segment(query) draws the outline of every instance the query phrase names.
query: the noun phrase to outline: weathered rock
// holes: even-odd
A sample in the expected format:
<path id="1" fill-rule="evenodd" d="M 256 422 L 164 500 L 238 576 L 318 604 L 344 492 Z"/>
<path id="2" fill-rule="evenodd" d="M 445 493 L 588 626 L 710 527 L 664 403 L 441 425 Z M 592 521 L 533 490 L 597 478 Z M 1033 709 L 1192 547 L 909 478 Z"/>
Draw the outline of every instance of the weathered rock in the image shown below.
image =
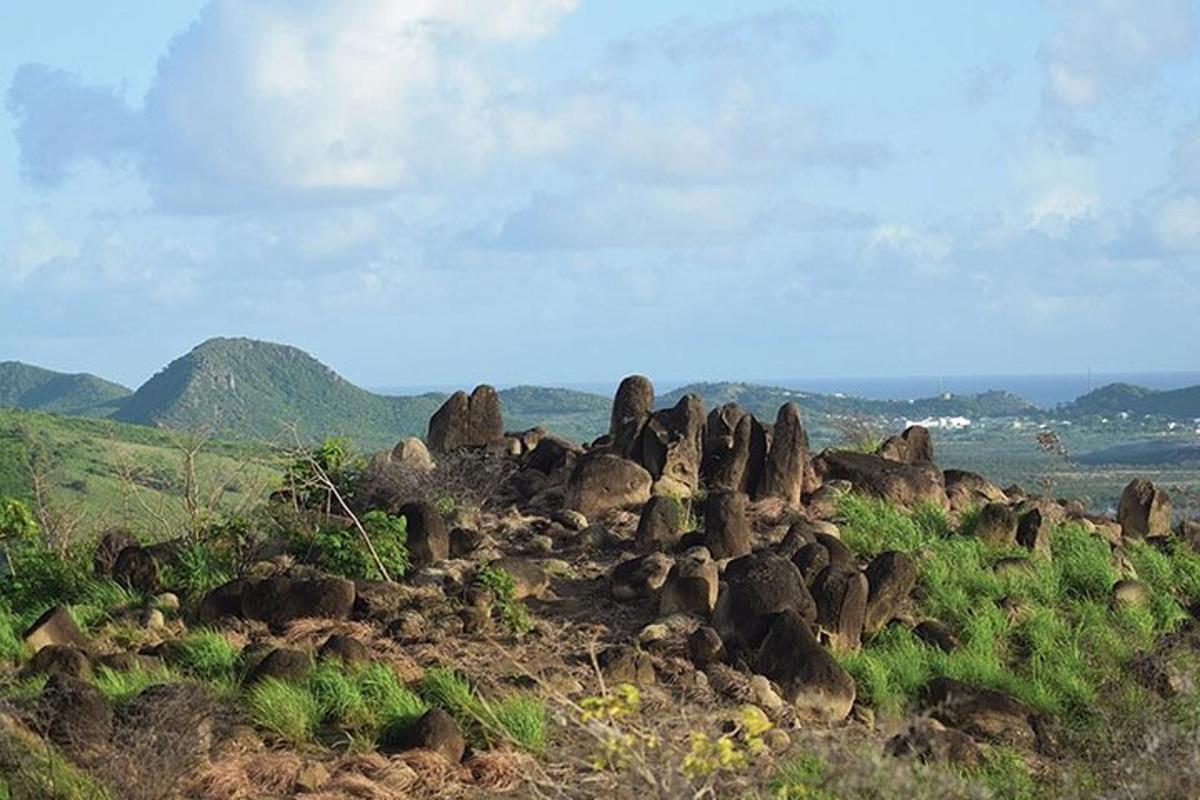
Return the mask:
<path id="1" fill-rule="evenodd" d="M 466 528 L 453 528 L 448 534 L 450 558 L 465 558 L 478 549 L 483 540 L 483 535 L 478 531 Z"/>
<path id="2" fill-rule="evenodd" d="M 829 565 L 845 568 L 851 568 L 856 566 L 856 561 L 853 551 L 838 537 L 819 530 L 815 535 L 816 543 L 824 547 L 829 552 Z"/>
<path id="3" fill-rule="evenodd" d="M 121 551 L 128 547 L 137 546 L 139 541 L 128 532 L 122 529 L 114 528 L 106 531 L 101 537 L 94 553 L 93 564 L 96 575 L 104 577 L 111 577 L 114 565 Z"/>
<path id="4" fill-rule="evenodd" d="M 874 455 L 842 450 L 825 450 L 815 461 L 815 468 L 823 481 L 836 480 L 848 480 L 857 491 L 887 500 L 898 505 L 911 508 L 921 503 L 930 503 L 945 509 L 949 507 L 940 470 L 930 462 L 921 461 L 910 464 L 895 461 Z"/>
<path id="5" fill-rule="evenodd" d="M 945 488 L 951 509 L 955 511 L 965 511 L 987 503 L 1007 503 L 1009 499 L 1001 488 L 977 473 L 954 469 L 948 469 L 943 472 Z"/>
<path id="6" fill-rule="evenodd" d="M 31 652 L 35 653 L 48 645 L 65 645 L 87 650 L 88 642 L 65 606 L 56 605 L 45 612 L 23 632 L 22 639 Z"/>
<path id="7" fill-rule="evenodd" d="M 712 626 L 719 634 L 732 655 L 757 648 L 769 629 L 775 616 L 785 611 L 791 611 L 808 624 L 815 622 L 817 617 L 816 605 L 795 565 L 780 556 L 767 552 L 761 552 L 732 561 L 725 570 L 724 583 L 713 614 Z"/>
<path id="8" fill-rule="evenodd" d="M 710 627 L 700 627 L 689 636 L 687 644 L 689 658 L 698 669 L 704 669 L 711 664 L 724 662 L 726 658 L 724 646 L 718 633 Z"/>
<path id="9" fill-rule="evenodd" d="M 811 588 L 819 574 L 830 565 L 830 555 L 828 550 L 821 544 L 813 542 L 804 545 L 792 556 L 791 561 L 798 569 L 807 587 Z"/>
<path id="10" fill-rule="evenodd" d="M 751 550 L 751 533 L 746 514 L 746 496 L 736 492 L 714 492 L 707 497 L 704 506 L 704 523 L 705 543 L 713 557 L 718 559 L 737 558 L 749 554 Z"/>
<path id="11" fill-rule="evenodd" d="M 751 426 L 746 410 L 736 403 L 728 403 L 710 411 L 708 416 L 705 431 L 701 472 L 709 491 L 748 491 L 747 480 L 748 463 L 750 455 Z"/>
<path id="12" fill-rule="evenodd" d="M 1143 479 L 1135 479 L 1126 486 L 1120 498 L 1117 517 L 1121 527 L 1123 537 L 1140 538 L 1169 535 L 1172 518 L 1173 507 L 1167 492 L 1155 486 L 1151 481 Z"/>
<path id="13" fill-rule="evenodd" d="M 1116 582 L 1112 588 L 1112 604 L 1114 608 L 1133 607 L 1143 607 L 1149 604 L 1150 596 L 1147 586 L 1139 580 L 1124 579 Z"/>
<path id="14" fill-rule="evenodd" d="M 947 653 L 957 650 L 960 645 L 959 639 L 949 626 L 937 620 L 926 620 L 915 626 L 913 630 L 914 635 L 923 642 L 931 646 L 936 647 Z"/>
<path id="15" fill-rule="evenodd" d="M 642 428 L 652 414 L 654 407 L 654 390 L 651 381 L 643 375 L 631 375 L 622 380 L 616 393 L 612 407 L 609 431 L 614 452 L 629 458 L 634 451 L 634 447 Z"/>
<path id="16" fill-rule="evenodd" d="M 781 688 L 783 698 L 794 706 L 799 718 L 823 722 L 835 722 L 845 719 L 849 714 L 856 696 L 855 681 L 817 641 L 805 620 L 793 610 L 786 610 L 774 617 L 754 661 L 754 670 L 773 681 Z"/>
<path id="17" fill-rule="evenodd" d="M 890 739 L 884 751 L 895 757 L 913 757 L 925 763 L 935 762 L 948 763 L 964 769 L 976 769 L 983 763 L 983 752 L 971 737 L 962 731 L 949 729 L 936 720 L 927 718 L 918 718 L 908 729 Z"/>
<path id="18" fill-rule="evenodd" d="M 27 674 L 64 675 L 76 678 L 89 678 L 92 673 L 91 663 L 87 654 L 78 648 L 70 645 L 60 645 L 52 644 L 41 648 L 32 657 L 24 669 Z"/>
<path id="19" fill-rule="evenodd" d="M 96 667 L 100 667 L 117 672 L 152 671 L 163 667 L 163 662 L 158 657 L 146 654 L 127 651 L 107 654 L 94 658 L 93 662 Z"/>
<path id="20" fill-rule="evenodd" d="M 934 455 L 932 437 L 928 429 L 922 426 L 915 425 L 907 428 L 898 436 L 890 437 L 882 443 L 878 451 L 879 455 L 890 460 L 910 464 L 924 462 L 933 463 Z"/>
<path id="21" fill-rule="evenodd" d="M 300 618 L 347 619 L 353 610 L 356 596 L 355 583 L 342 578 L 330 577 L 308 579 L 278 576 L 264 579 L 249 580 L 242 585 L 240 597 L 240 616 L 246 619 L 259 620 L 274 626 L 281 626 Z"/>
<path id="22" fill-rule="evenodd" d="M 577 460 L 568 482 L 566 499 L 569 507 L 591 519 L 613 510 L 639 507 L 650 499 L 652 476 L 641 466 L 627 459 L 607 454 L 590 454 Z"/>
<path id="23" fill-rule="evenodd" d="M 409 748 L 420 748 L 434 751 L 454 765 L 460 762 L 466 750 L 466 741 L 457 723 L 451 715 L 441 708 L 435 707 L 426 712 L 404 735 L 404 747 Z"/>
<path id="24" fill-rule="evenodd" d="M 719 575 L 717 565 L 706 548 L 699 547 L 688 550 L 678 558 L 668 574 L 660 595 L 659 614 L 663 616 L 679 613 L 698 615 L 707 618 L 715 608 L 719 591 Z"/>
<path id="25" fill-rule="evenodd" d="M 898 551 L 887 551 L 874 558 L 864 570 L 869 587 L 864 624 L 864 632 L 869 635 L 876 633 L 895 617 L 914 589 L 918 576 L 916 565 L 910 557 Z"/>
<path id="26" fill-rule="evenodd" d="M 108 701 L 98 688 L 76 677 L 60 673 L 52 675 L 44 687 L 40 696 L 38 706 L 51 741 L 71 756 L 84 761 L 96 758 L 107 749 L 114 725 L 114 711 Z"/>
<path id="27" fill-rule="evenodd" d="M 981 509 L 972 531 L 973 535 L 992 547 L 1009 547 L 1015 545 L 1017 540 L 1017 533 L 1020 520 L 1016 512 L 1008 506 L 998 503 L 989 503 Z"/>
<path id="28" fill-rule="evenodd" d="M 114 563 L 112 573 L 113 581 L 128 588 L 148 594 L 157 593 L 161 588 L 159 565 L 149 549 L 134 544 L 121 550 Z"/>
<path id="29" fill-rule="evenodd" d="M 673 408 L 654 412 L 642 427 L 634 446 L 635 458 L 651 475 L 655 482 L 657 492 L 679 496 L 689 496 L 699 487 L 705 418 L 703 402 L 696 394 L 684 395 Z"/>
<path id="30" fill-rule="evenodd" d="M 821 485 L 812 493 L 808 500 L 807 507 L 809 515 L 818 519 L 830 519 L 837 515 L 841 498 L 853 490 L 852 485 L 845 481 L 832 480 Z M 817 484 L 821 480 L 816 475 L 812 460 L 808 460 L 809 469 L 814 469 L 814 473 L 806 477 L 806 490 L 810 484 Z"/>
<path id="31" fill-rule="evenodd" d="M 521 600 L 532 597 L 539 598 L 544 596 L 550 585 L 550 577 L 538 564 L 528 559 L 516 557 L 503 557 L 488 564 L 490 568 L 502 571 L 512 578 L 514 585 L 514 599 Z"/>
<path id="32" fill-rule="evenodd" d="M 1021 515 L 1018 523 L 1016 537 L 1018 544 L 1033 552 L 1037 552 L 1049 557 L 1051 553 L 1050 530 L 1050 525 L 1046 523 L 1044 515 L 1039 508 L 1032 508 Z"/>
<path id="33" fill-rule="evenodd" d="M 300 681 L 307 677 L 313 668 L 313 658 L 308 652 L 292 648 L 276 648 L 266 655 L 248 675 L 245 681 L 250 684 L 269 678 L 286 681 Z"/>
<path id="34" fill-rule="evenodd" d="M 405 469 L 420 472 L 428 472 L 434 468 L 434 463 L 424 442 L 416 437 L 409 437 L 397 443 L 390 454 L 390 462 Z"/>
<path id="35" fill-rule="evenodd" d="M 626 601 L 646 598 L 655 596 L 664 584 L 672 568 L 673 563 L 671 558 L 661 553 L 652 553 L 621 562 L 614 567 L 610 580 L 611 593 L 615 600 Z"/>
<path id="36" fill-rule="evenodd" d="M 499 397 L 494 388 L 487 385 L 479 385 L 469 397 L 462 391 L 454 392 L 430 419 L 428 433 L 429 449 L 435 453 L 446 453 L 465 448 L 498 447 L 502 444 L 504 435 L 502 414 Z"/>
<path id="37" fill-rule="evenodd" d="M 597 658 L 602 673 L 608 686 L 624 683 L 640 686 L 650 686 L 655 684 L 657 679 L 653 661 L 648 654 L 628 645 L 616 645 L 601 652 Z"/>
<path id="38" fill-rule="evenodd" d="M 425 501 L 417 501 L 406 504 L 399 509 L 398 516 L 405 518 L 407 535 L 406 543 L 412 565 L 417 568 L 435 564 L 448 558 L 450 553 L 449 533 L 439 511 L 433 504 Z"/>
<path id="39" fill-rule="evenodd" d="M 799 408 L 793 403 L 789 402 L 780 407 L 772 433 L 770 448 L 766 458 L 759 489 L 757 495 L 763 497 L 776 497 L 781 499 L 790 507 L 799 507 L 805 488 L 805 474 L 808 461 L 808 436 L 803 426 Z"/>
<path id="40" fill-rule="evenodd" d="M 651 498 L 642 509 L 635 537 L 635 546 L 638 552 L 669 552 L 676 548 L 686 522 L 683 505 L 673 497 L 659 495 Z"/>
<path id="41" fill-rule="evenodd" d="M 318 651 L 318 658 L 336 660 L 349 667 L 369 663 L 372 659 L 371 651 L 362 641 L 346 634 L 333 634 L 327 638 Z"/>
<path id="42" fill-rule="evenodd" d="M 539 441 L 536 447 L 526 456 L 524 464 L 527 469 L 535 470 L 543 474 L 548 475 L 570 467 L 578 456 L 583 454 L 583 449 L 578 445 L 564 438 L 553 435 L 548 435 Z"/>
<path id="43" fill-rule="evenodd" d="M 195 682 L 179 682 L 153 685 L 143 690 L 118 712 L 113 740 L 122 746 L 152 737 L 157 746 L 154 755 L 146 760 L 128 764 L 126 768 L 135 770 L 131 785 L 141 785 L 140 776 L 162 768 L 161 756 L 166 752 L 174 769 L 186 772 L 208 756 L 217 738 L 221 714 L 219 706 L 206 686 Z"/>
<path id="44" fill-rule="evenodd" d="M 822 629 L 829 633 L 829 641 L 832 648 L 839 651 L 851 651 L 860 648 L 868 595 L 868 584 L 866 576 L 857 569 L 830 565 L 819 574 L 813 585 L 812 595 L 818 609 L 818 622 Z"/>
<path id="45" fill-rule="evenodd" d="M 1038 743 L 1039 716 L 1032 709 L 1006 694 L 995 690 L 976 688 L 957 680 L 943 677 L 932 680 L 923 694 L 924 706 L 929 716 L 949 727 L 960 730 L 979 740 L 1029 749 L 1033 749 Z"/>

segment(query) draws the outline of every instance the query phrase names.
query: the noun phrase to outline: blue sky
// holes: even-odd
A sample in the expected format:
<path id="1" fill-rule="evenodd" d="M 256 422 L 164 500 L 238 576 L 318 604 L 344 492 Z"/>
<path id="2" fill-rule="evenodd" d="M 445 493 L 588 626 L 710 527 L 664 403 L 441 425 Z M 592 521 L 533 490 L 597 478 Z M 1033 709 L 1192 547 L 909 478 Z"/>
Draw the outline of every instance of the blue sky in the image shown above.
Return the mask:
<path id="1" fill-rule="evenodd" d="M 1200 312 L 1200 0 L 1064 0 L 921 4 L 567 0 L 113 0 L 102 4 L 45 0 L 0 7 L 0 357 L 98 373 L 133 385 L 210 335 L 244 335 L 297 344 L 362 384 L 387 385 L 604 381 L 635 370 L 670 379 L 1194 370 Z"/>

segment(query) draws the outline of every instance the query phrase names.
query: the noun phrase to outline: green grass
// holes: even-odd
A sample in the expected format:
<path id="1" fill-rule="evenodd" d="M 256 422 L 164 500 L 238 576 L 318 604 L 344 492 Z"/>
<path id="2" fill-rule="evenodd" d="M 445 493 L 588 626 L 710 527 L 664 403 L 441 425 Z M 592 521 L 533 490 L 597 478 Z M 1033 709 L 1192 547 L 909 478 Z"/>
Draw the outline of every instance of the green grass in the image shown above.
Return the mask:
<path id="1" fill-rule="evenodd" d="M 274 737 L 292 746 L 298 747 L 311 743 L 322 718 L 322 708 L 317 698 L 308 686 L 269 678 L 254 685 L 247 693 L 246 700 L 253 722 Z"/>
<path id="2" fill-rule="evenodd" d="M 438 668 L 426 671 L 420 687 L 421 694 L 433 705 L 440 706 L 456 718 L 468 736 L 478 745 L 487 745 L 506 740 L 532 752 L 539 752 L 545 745 L 547 723 L 545 705 L 532 696 L 514 695 L 495 701 L 488 700 L 475 691 L 464 677 L 448 669 Z"/>
<path id="3" fill-rule="evenodd" d="M 95 672 L 94 681 L 98 689 L 118 708 L 127 704 L 143 691 L 152 686 L 176 682 L 180 678 L 167 668 L 147 669 L 136 669 L 128 671 L 113 670 L 100 666 Z"/>
<path id="4" fill-rule="evenodd" d="M 408 728 L 429 710 L 429 704 L 422 696 L 405 685 L 390 667 L 380 664 L 373 664 L 360 670 L 355 677 L 359 691 L 374 715 L 374 724 L 380 744 L 396 744 Z"/>
<path id="5" fill-rule="evenodd" d="M 920 615 L 947 623 L 957 631 L 963 647 L 949 654 L 927 645 L 902 626 L 890 627 L 871 639 L 860 651 L 839 656 L 858 683 L 860 698 L 884 712 L 903 712 L 929 680 L 940 675 L 1007 692 L 1036 708 L 1059 716 L 1067 725 L 1084 730 L 1096 722 L 1095 708 L 1106 686 L 1123 680 L 1125 666 L 1136 650 L 1150 648 L 1157 636 L 1172 629 L 1187 616 L 1183 608 L 1200 598 L 1200 558 L 1183 546 L 1171 546 L 1165 553 L 1144 542 L 1129 545 L 1130 558 L 1150 592 L 1150 607 L 1113 609 L 1108 598 L 1118 575 L 1111 563 L 1108 542 L 1078 526 L 1066 525 L 1052 531 L 1050 559 L 1020 550 L 991 549 L 978 540 L 958 534 L 941 511 L 925 507 L 909 516 L 879 500 L 850 496 L 842 501 L 843 539 L 860 554 L 871 555 L 891 548 L 909 552 L 918 562 L 919 578 L 917 593 Z M 994 571 L 996 560 L 1016 552 L 1029 557 L 1029 570 Z M 1018 610 L 1010 615 L 1002 601 L 1014 603 Z"/>
<path id="6" fill-rule="evenodd" d="M 177 665 L 179 669 L 198 679 L 218 683 L 228 682 L 236 679 L 241 665 L 239 650 L 217 630 L 201 628 L 193 631 L 180 639 Z"/>

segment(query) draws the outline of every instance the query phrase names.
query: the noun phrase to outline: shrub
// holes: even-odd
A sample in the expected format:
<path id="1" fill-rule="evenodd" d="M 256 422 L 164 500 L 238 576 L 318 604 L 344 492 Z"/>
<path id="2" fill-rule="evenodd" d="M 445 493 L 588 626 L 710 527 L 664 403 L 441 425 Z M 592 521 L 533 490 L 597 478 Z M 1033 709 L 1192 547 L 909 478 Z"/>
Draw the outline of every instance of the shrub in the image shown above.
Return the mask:
<path id="1" fill-rule="evenodd" d="M 228 582 L 234 578 L 234 567 L 230 555 L 222 552 L 207 541 L 194 541 L 188 543 L 181 548 L 177 558 L 164 572 L 163 580 L 164 584 L 180 592 L 186 600 L 197 601 L 213 589 Z"/>
<path id="2" fill-rule="evenodd" d="M 486 566 L 478 571 L 476 579 L 493 593 L 495 607 L 503 624 L 515 633 L 523 634 L 532 630 L 534 626 L 526 608 L 516 597 L 516 585 L 512 576 L 502 569 Z"/>
<path id="3" fill-rule="evenodd" d="M 324 526 L 314 534 L 310 543 L 315 550 L 318 563 L 326 571 L 349 578 L 379 580 L 383 577 L 357 529 L 350 527 Z M 395 579 L 405 574 L 410 566 L 406 542 L 406 522 L 404 518 L 391 516 L 379 510 L 363 514 L 360 522 L 371 538 L 373 547 L 391 578 Z"/>
<path id="4" fill-rule="evenodd" d="M 317 699 L 307 686 L 269 678 L 258 683 L 250 689 L 247 700 L 252 718 L 256 725 L 289 745 L 298 746 L 311 742 L 322 717 L 322 710 Z"/>

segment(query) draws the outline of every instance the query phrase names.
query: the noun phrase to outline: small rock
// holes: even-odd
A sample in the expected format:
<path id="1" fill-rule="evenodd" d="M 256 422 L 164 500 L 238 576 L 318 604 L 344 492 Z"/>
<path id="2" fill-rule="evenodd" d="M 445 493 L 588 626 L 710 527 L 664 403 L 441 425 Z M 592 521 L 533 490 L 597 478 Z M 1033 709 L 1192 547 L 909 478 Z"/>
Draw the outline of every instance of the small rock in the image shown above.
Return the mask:
<path id="1" fill-rule="evenodd" d="M 652 597 L 662 588 L 673 565 L 672 558 L 660 553 L 653 553 L 624 561 L 616 565 L 611 573 L 610 586 L 613 598 L 619 601 L 627 601 Z"/>
<path id="2" fill-rule="evenodd" d="M 178 612 L 181 606 L 179 597 L 175 594 L 170 592 L 165 592 L 155 596 L 155 605 L 164 612 L 169 613 L 173 613 Z"/>
<path id="3" fill-rule="evenodd" d="M 139 624 L 145 629 L 153 631 L 161 630 L 166 627 L 165 615 L 157 608 L 151 607 L 141 610 L 139 617 Z"/>
<path id="4" fill-rule="evenodd" d="M 341 634 L 333 634 L 327 638 L 318 651 L 318 659 L 336 659 L 346 666 L 355 666 L 371 662 L 371 651 L 365 644 L 352 636 Z"/>
<path id="5" fill-rule="evenodd" d="M 568 530 L 577 532 L 583 530 L 588 527 L 589 522 L 586 516 L 578 511 L 570 509 L 559 509 L 552 514 L 551 519 L 558 523 Z"/>
<path id="6" fill-rule="evenodd" d="M 1116 582 L 1112 589 L 1112 604 L 1114 608 L 1144 607 L 1149 604 L 1150 598 L 1149 591 L 1144 583 L 1130 579 L 1124 579 Z"/>
<path id="7" fill-rule="evenodd" d="M 785 704 L 783 700 L 771 685 L 770 681 L 762 675 L 753 675 L 748 682 L 754 704 L 769 712 L 776 712 L 783 708 Z"/>
<path id="8" fill-rule="evenodd" d="M 426 712 L 404 735 L 404 746 L 408 748 L 420 748 L 432 750 L 443 756 L 448 762 L 456 764 L 461 761 L 466 749 L 466 741 L 455 719 L 443 709 L 435 707 Z"/>
<path id="9" fill-rule="evenodd" d="M 612 686 L 616 684 L 625 683 L 641 686 L 650 686 L 656 684 L 656 675 L 653 662 L 648 654 L 628 645 L 616 645 L 601 652 L 597 659 L 607 685 Z"/>
<path id="10" fill-rule="evenodd" d="M 317 792 L 328 783 L 331 777 L 329 769 L 319 762 L 311 761 L 306 763 L 297 774 L 294 785 L 296 790 L 303 792 Z"/>
<path id="11" fill-rule="evenodd" d="M 269 678 L 287 681 L 297 681 L 305 679 L 313 668 L 313 660 L 309 653 L 291 648 L 277 648 L 269 653 L 249 674 L 246 680 L 248 685 Z"/>

